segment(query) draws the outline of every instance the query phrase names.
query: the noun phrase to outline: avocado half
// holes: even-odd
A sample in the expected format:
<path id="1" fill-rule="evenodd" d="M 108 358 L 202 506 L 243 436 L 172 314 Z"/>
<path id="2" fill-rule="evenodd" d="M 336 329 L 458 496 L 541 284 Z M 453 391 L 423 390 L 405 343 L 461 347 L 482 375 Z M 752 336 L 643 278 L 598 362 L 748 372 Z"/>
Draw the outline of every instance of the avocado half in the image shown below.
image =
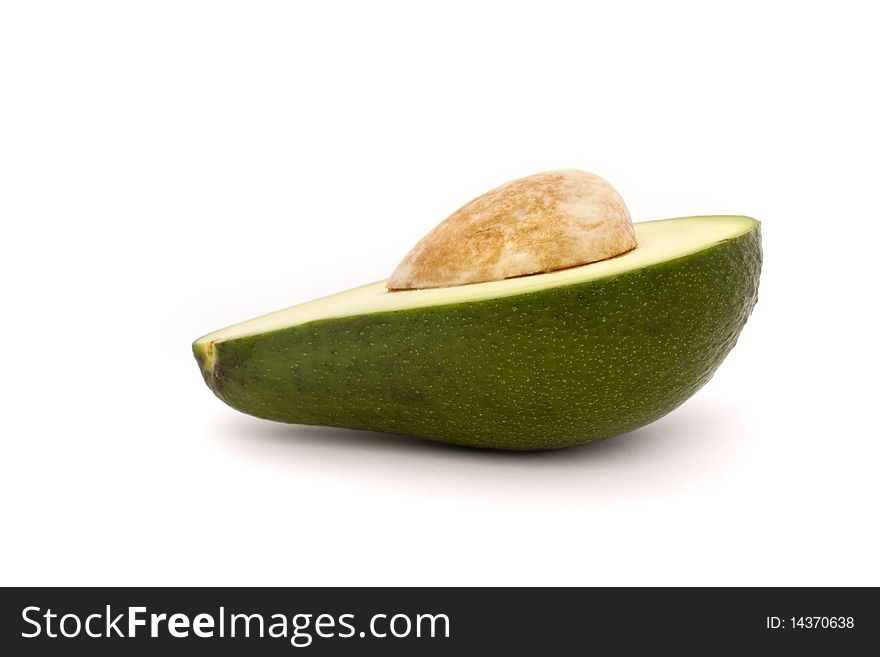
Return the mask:
<path id="1" fill-rule="evenodd" d="M 354 428 L 408 435 L 469 446 L 514 450 L 556 449 L 609 438 L 638 428 L 671 412 L 707 382 L 735 343 L 756 301 L 762 256 L 759 221 L 743 216 L 704 216 L 635 223 L 638 248 L 612 259 L 543 274 L 443 288 L 387 292 L 384 280 L 289 308 L 204 335 L 192 347 L 207 386 L 224 402 L 245 413 L 275 421 Z"/>

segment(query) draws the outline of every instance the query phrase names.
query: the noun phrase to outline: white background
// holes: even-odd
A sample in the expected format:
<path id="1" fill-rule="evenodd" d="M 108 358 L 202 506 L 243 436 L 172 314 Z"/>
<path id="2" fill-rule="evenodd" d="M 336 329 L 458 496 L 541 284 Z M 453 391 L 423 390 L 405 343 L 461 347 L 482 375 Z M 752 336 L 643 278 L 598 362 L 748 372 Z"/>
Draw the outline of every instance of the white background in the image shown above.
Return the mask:
<path id="1" fill-rule="evenodd" d="M 0 11 L 0 190 L 2 305 L 0 513 L 2 584 L 234 585 L 429 584 L 643 584 L 878 585 L 877 277 L 880 47 L 870 3 L 590 3 L 424 3 L 7 2 Z M 763 219 L 765 265 L 758 306 L 731 355 L 711 382 L 682 408 L 650 426 L 602 445 L 533 455 L 480 452 L 376 434 L 274 424 L 239 414 L 217 401 L 203 383 L 189 347 L 200 334 L 252 316 L 387 276 L 417 239 L 461 204 L 510 178 L 561 166 L 595 171 L 619 188 L 636 220 L 696 214 L 743 213 Z"/>

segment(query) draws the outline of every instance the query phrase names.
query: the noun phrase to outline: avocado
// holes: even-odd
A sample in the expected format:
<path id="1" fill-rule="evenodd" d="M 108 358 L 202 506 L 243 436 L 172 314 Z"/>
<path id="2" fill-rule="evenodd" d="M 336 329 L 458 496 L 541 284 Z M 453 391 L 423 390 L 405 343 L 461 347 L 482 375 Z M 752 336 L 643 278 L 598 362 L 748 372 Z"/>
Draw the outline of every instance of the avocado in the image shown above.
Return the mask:
<path id="1" fill-rule="evenodd" d="M 205 335 L 192 345 L 206 383 L 221 400 L 244 413 L 281 422 L 336 426 L 408 435 L 474 447 L 516 450 L 561 448 L 609 438 L 651 423 L 676 408 L 707 382 L 733 346 L 756 301 L 762 256 L 759 221 L 743 216 L 703 216 L 634 223 L 638 247 L 614 258 L 549 272 L 474 284 L 390 292 L 382 281 L 282 310 Z"/>

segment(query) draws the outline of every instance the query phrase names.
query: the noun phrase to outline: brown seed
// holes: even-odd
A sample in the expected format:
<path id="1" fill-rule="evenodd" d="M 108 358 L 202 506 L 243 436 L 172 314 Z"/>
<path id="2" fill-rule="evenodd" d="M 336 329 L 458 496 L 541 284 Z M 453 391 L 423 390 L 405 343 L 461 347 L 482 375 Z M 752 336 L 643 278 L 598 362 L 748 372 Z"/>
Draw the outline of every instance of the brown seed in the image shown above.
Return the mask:
<path id="1" fill-rule="evenodd" d="M 609 183 L 595 174 L 576 170 L 554 170 L 518 179 L 496 188 L 466 204 L 433 229 L 407 255 L 389 278 L 386 286 L 390 291 L 443 287 L 491 281 L 557 270 L 606 259 L 632 250 L 636 245 L 634 231 L 629 213 L 621 197 Z"/>

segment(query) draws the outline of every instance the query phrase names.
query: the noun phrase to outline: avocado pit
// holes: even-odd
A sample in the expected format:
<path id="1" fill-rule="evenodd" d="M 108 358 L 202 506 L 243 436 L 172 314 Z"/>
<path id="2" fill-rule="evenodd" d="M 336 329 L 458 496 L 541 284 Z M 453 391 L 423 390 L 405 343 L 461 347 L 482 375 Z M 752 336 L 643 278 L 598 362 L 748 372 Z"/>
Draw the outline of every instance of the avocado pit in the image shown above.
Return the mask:
<path id="1" fill-rule="evenodd" d="M 461 207 L 419 241 L 396 268 L 385 286 L 391 291 L 437 288 L 500 280 L 560 270 L 603 260 L 623 254 L 636 247 L 635 233 L 629 212 L 620 195 L 607 181 L 592 173 L 569 169 L 549 171 L 517 179 L 490 191 Z"/>

